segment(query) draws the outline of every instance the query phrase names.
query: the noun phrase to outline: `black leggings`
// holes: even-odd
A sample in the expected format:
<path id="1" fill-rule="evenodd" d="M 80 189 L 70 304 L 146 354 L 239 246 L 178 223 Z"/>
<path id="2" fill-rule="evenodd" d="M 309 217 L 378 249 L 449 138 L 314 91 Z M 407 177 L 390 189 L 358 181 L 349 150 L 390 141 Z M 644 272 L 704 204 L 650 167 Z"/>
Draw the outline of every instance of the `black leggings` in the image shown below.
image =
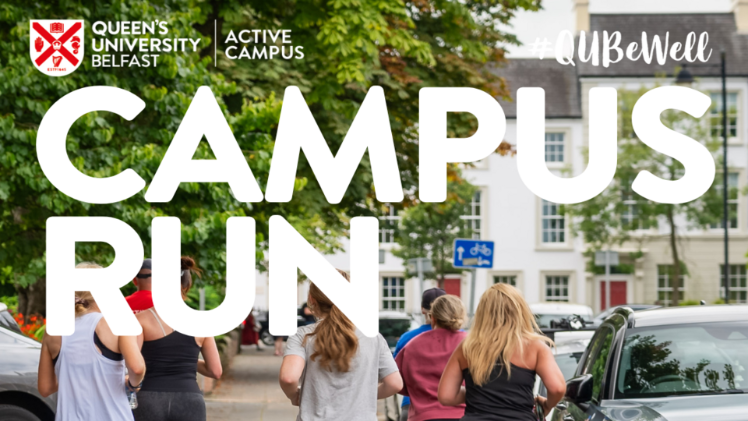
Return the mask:
<path id="1" fill-rule="evenodd" d="M 206 408 L 202 393 L 186 392 L 166 392 L 142 391 L 137 393 L 138 407 L 132 411 L 136 421 L 206 421 Z"/>

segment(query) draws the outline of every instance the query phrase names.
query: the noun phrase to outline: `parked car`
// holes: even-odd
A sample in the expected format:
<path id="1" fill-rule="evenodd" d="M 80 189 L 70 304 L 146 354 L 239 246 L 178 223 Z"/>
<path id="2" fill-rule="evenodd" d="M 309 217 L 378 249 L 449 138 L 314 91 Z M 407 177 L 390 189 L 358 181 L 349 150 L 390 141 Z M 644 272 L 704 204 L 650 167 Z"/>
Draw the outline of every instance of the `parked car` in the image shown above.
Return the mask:
<path id="1" fill-rule="evenodd" d="M 619 308 L 600 325 L 581 358 L 574 377 L 567 382 L 566 396 L 556 407 L 552 421 L 606 420 L 617 421 L 675 421 L 718 420 L 722 421 L 745 420 L 748 413 L 748 376 L 746 360 L 748 353 L 748 306 L 733 305 L 664 308 L 635 312 L 629 308 Z"/>
<path id="2" fill-rule="evenodd" d="M 379 311 L 379 332 L 385 339 L 393 353 L 400 336 L 404 333 L 420 326 L 416 319 L 406 313 L 395 311 Z"/>
<path id="3" fill-rule="evenodd" d="M 55 395 L 44 399 L 37 391 L 37 373 L 41 349 L 41 344 L 23 335 L 4 304 L 0 303 L 0 419 L 6 421 L 53 421 L 56 404 Z"/>
<path id="4" fill-rule="evenodd" d="M 562 319 L 567 319 L 573 315 L 578 315 L 588 324 L 592 323 L 593 313 L 592 308 L 585 305 L 573 304 L 561 302 L 543 302 L 539 303 L 534 303 L 530 304 L 530 308 L 534 315 L 540 328 L 551 328 L 551 321 L 559 322 Z"/>
<path id="5" fill-rule="evenodd" d="M 634 311 L 639 311 L 652 309 L 661 307 L 657 305 L 645 304 L 627 304 L 622 306 L 615 306 L 605 310 L 600 313 L 593 318 L 591 326 L 596 327 L 601 325 L 603 321 L 617 309 L 622 307 L 626 307 L 630 308 Z"/>
<path id="6" fill-rule="evenodd" d="M 552 350 L 556 361 L 563 375 L 565 380 L 573 378 L 580 359 L 594 334 L 594 330 L 575 330 L 573 331 L 555 332 L 555 346 Z M 547 389 L 537 374 L 534 389 L 534 394 L 547 397 Z M 551 421 L 554 410 L 550 414 L 546 414 L 546 419 Z"/>

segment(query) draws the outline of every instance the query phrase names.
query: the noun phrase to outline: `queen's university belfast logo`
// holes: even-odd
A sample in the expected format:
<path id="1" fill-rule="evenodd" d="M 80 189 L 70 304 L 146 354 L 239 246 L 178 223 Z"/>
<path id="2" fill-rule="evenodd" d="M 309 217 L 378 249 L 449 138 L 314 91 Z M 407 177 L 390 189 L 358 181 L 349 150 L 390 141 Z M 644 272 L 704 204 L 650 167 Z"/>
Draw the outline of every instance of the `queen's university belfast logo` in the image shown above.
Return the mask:
<path id="1" fill-rule="evenodd" d="M 30 56 L 35 67 L 43 73 L 50 76 L 64 76 L 76 70 L 82 62 L 84 53 L 84 22 L 80 20 L 30 20 Z"/>

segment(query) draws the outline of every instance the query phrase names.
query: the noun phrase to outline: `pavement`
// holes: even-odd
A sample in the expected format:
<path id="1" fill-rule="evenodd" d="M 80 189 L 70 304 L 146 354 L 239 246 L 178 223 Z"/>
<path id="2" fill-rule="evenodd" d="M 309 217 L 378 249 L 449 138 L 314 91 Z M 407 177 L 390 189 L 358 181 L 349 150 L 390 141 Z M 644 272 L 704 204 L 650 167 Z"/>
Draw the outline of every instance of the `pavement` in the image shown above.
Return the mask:
<path id="1" fill-rule="evenodd" d="M 231 369 L 225 371 L 220 382 L 214 391 L 205 397 L 208 421 L 278 421 L 295 420 L 298 413 L 298 408 L 291 405 L 279 386 L 278 378 L 282 357 L 274 356 L 272 348 L 266 348 L 262 351 L 258 351 L 255 346 L 242 346 L 241 353 L 235 356 Z M 380 399 L 379 404 L 378 419 L 385 420 L 384 412 L 384 403 Z M 388 401 L 390 413 L 394 414 L 392 397 Z"/>

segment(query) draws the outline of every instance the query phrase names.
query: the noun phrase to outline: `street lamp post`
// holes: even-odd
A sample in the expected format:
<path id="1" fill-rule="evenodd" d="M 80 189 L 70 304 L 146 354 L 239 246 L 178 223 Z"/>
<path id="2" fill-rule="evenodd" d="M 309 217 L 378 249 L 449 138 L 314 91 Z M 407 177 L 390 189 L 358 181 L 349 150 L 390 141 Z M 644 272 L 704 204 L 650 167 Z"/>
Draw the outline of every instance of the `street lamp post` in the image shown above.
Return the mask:
<path id="1" fill-rule="evenodd" d="M 725 293 L 724 300 L 726 304 L 729 304 L 729 233 L 729 213 L 728 200 L 729 196 L 728 187 L 728 166 L 727 162 L 728 146 L 727 103 L 726 76 L 726 55 L 723 49 L 720 54 L 721 85 L 722 93 L 722 114 L 723 160 L 723 184 L 722 188 L 723 198 L 723 214 L 722 218 L 724 241 L 724 281 L 723 279 Z M 694 78 L 684 65 L 682 69 L 678 74 L 676 78 L 676 84 L 683 85 L 689 85 L 693 82 Z M 715 65 L 702 65 L 696 67 L 715 67 Z"/>

